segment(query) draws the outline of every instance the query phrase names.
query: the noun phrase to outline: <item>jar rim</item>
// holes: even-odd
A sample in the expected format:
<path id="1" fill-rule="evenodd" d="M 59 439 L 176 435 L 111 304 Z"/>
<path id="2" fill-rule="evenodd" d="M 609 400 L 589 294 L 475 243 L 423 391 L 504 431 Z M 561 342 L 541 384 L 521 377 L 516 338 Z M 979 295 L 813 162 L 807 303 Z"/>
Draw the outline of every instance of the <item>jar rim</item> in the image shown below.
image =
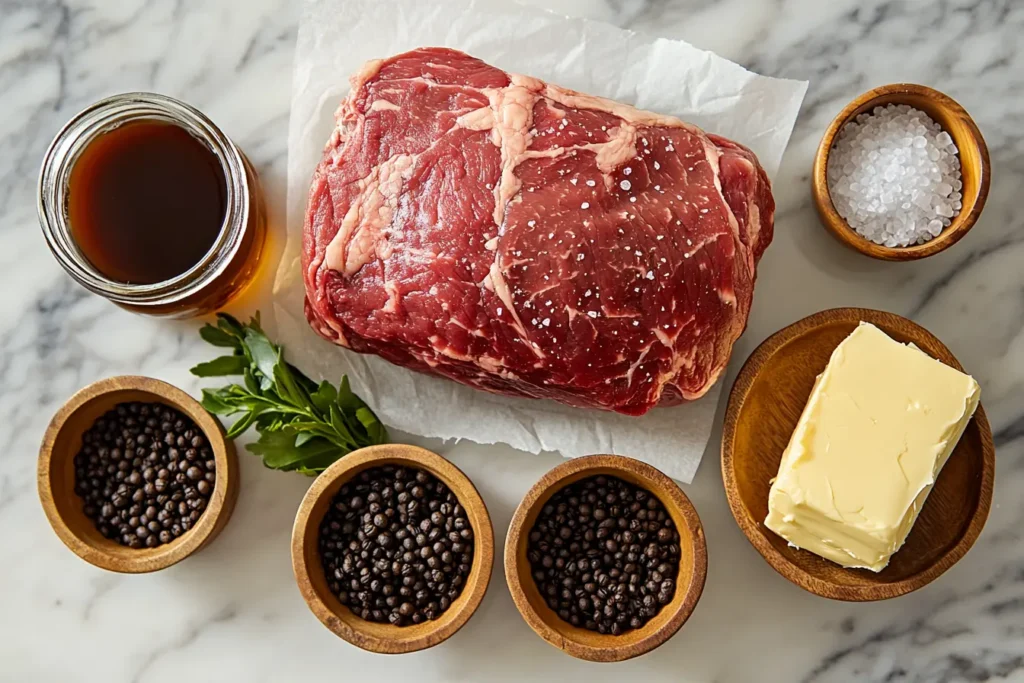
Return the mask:
<path id="1" fill-rule="evenodd" d="M 38 187 L 38 212 L 40 224 L 49 248 L 62 267 L 82 286 L 115 302 L 138 305 L 165 305 L 188 297 L 219 276 L 230 263 L 240 247 L 249 213 L 251 199 L 245 162 L 238 148 L 211 120 L 194 107 L 168 96 L 147 92 L 127 92 L 102 99 L 79 112 L 57 133 L 46 152 L 40 172 Z M 223 222 L 214 242 L 200 260 L 186 271 L 166 280 L 145 284 L 133 284 L 113 279 L 100 272 L 80 250 L 73 236 L 67 210 L 67 190 L 71 172 L 80 153 L 99 136 L 126 123 L 146 120 L 163 121 L 180 127 L 204 144 L 216 157 L 224 174 L 227 200 Z"/>

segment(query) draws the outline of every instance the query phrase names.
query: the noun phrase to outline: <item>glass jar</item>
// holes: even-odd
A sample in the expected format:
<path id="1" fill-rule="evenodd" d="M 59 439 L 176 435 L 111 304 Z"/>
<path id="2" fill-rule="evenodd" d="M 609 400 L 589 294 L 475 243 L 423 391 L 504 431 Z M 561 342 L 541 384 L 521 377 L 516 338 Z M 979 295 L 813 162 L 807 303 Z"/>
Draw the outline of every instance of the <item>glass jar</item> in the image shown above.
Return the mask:
<path id="1" fill-rule="evenodd" d="M 195 316 L 218 309 L 243 290 L 255 274 L 264 243 L 266 217 L 263 197 L 255 171 L 245 156 L 223 132 L 198 110 L 172 98 L 152 93 L 133 92 L 113 96 L 95 103 L 74 117 L 57 135 L 47 151 L 40 174 L 38 204 L 39 219 L 48 246 L 60 264 L 79 285 L 127 309 L 144 314 L 179 317 Z M 97 137 L 124 124 L 138 121 L 157 121 L 181 127 L 210 149 L 223 170 L 226 189 L 226 208 L 222 227 L 212 246 L 194 266 L 170 279 L 150 284 L 133 284 L 114 280 L 100 272 L 84 255 L 74 239 L 67 210 L 69 181 L 76 159 Z"/>

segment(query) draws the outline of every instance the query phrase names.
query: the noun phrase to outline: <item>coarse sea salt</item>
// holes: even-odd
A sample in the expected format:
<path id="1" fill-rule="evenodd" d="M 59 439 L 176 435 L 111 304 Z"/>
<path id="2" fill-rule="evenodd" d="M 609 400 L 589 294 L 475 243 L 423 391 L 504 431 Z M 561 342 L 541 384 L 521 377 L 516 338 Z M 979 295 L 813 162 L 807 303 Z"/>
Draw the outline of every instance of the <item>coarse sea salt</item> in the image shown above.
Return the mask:
<path id="1" fill-rule="evenodd" d="M 902 247 L 923 243 L 939 235 L 962 209 L 962 183 L 958 151 L 951 137 L 924 112 L 905 105 L 890 104 L 859 115 L 843 126 L 829 155 L 827 179 L 830 196 L 837 211 L 855 231 L 875 243 L 889 247 Z"/>

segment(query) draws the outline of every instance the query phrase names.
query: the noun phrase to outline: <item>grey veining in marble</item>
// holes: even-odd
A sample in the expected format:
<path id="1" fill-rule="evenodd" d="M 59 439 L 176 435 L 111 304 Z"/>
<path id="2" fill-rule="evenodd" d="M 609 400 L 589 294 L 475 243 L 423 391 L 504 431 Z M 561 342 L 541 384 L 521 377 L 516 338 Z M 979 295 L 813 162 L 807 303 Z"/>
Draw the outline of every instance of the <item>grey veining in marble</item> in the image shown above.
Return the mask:
<path id="1" fill-rule="evenodd" d="M 246 151 L 264 177 L 273 222 L 281 219 L 295 9 L 289 0 L 0 0 L 0 298 L 0 681 L 354 680 L 418 677 L 425 681 L 537 680 L 834 681 L 947 681 L 1024 680 L 1024 219 L 1020 210 L 1024 170 L 1024 4 L 1018 0 L 944 0 L 913 2 L 859 0 L 558 0 L 540 4 L 707 47 L 762 73 L 810 80 L 810 89 L 775 189 L 779 207 L 775 242 L 762 261 L 750 327 L 737 347 L 732 369 L 768 334 L 806 314 L 840 304 L 870 306 L 909 315 L 941 337 L 979 381 L 997 440 L 997 482 L 992 514 L 978 545 L 956 566 L 926 589 L 891 602 L 859 605 L 829 602 L 802 592 L 774 573 L 747 543 L 727 511 L 717 461 L 717 433 L 689 493 L 702 517 L 709 542 L 709 578 L 702 602 L 680 634 L 657 651 L 627 664 L 605 667 L 573 661 L 536 638 L 514 610 L 499 569 L 481 609 L 464 630 L 438 649 L 401 657 L 372 657 L 334 638 L 308 613 L 294 585 L 287 551 L 292 519 L 308 479 L 263 470 L 257 460 L 243 456 L 243 489 L 233 521 L 217 542 L 196 557 L 154 576 L 126 577 L 104 573 L 79 561 L 50 533 L 35 493 L 36 448 L 52 412 L 75 390 L 100 377 L 129 372 L 150 374 L 198 391 L 186 368 L 207 353 L 195 335 L 196 324 L 136 318 L 73 286 L 47 252 L 35 220 L 35 184 L 39 161 L 54 132 L 78 109 L 111 92 L 148 88 L 182 98 L 205 110 Z M 881 264 L 843 250 L 819 227 L 807 188 L 811 157 L 826 124 L 849 99 L 872 86 L 898 81 L 922 82 L 951 94 L 973 114 L 990 145 L 994 181 L 985 215 L 967 238 L 950 251 L 917 264 Z M 435 444 L 472 477 L 490 506 L 500 544 L 514 507 L 528 487 L 559 459 L 466 444 Z"/>

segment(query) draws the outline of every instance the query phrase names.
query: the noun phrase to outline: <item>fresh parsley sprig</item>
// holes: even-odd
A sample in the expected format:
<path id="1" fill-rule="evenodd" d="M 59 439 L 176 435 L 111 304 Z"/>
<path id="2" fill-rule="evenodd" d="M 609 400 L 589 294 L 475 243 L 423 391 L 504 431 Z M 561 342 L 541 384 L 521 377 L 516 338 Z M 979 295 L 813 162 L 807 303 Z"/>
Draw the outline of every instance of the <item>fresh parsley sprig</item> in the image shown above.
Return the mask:
<path id="1" fill-rule="evenodd" d="M 234 439 L 254 426 L 260 438 L 246 448 L 260 456 L 267 467 L 315 475 L 343 456 L 356 449 L 387 442 L 387 430 L 375 414 L 350 388 L 347 377 L 343 376 L 337 389 L 325 380 L 317 384 L 283 359 L 283 349 L 271 342 L 261 328 L 258 313 L 246 325 L 229 315 L 221 313 L 216 326 L 207 324 L 200 331 L 201 338 L 214 346 L 233 349 L 232 353 L 195 366 L 190 371 L 199 377 L 242 376 L 244 383 L 203 390 L 202 406 L 211 413 L 223 416 L 240 415 L 227 431 L 228 438 Z"/>

